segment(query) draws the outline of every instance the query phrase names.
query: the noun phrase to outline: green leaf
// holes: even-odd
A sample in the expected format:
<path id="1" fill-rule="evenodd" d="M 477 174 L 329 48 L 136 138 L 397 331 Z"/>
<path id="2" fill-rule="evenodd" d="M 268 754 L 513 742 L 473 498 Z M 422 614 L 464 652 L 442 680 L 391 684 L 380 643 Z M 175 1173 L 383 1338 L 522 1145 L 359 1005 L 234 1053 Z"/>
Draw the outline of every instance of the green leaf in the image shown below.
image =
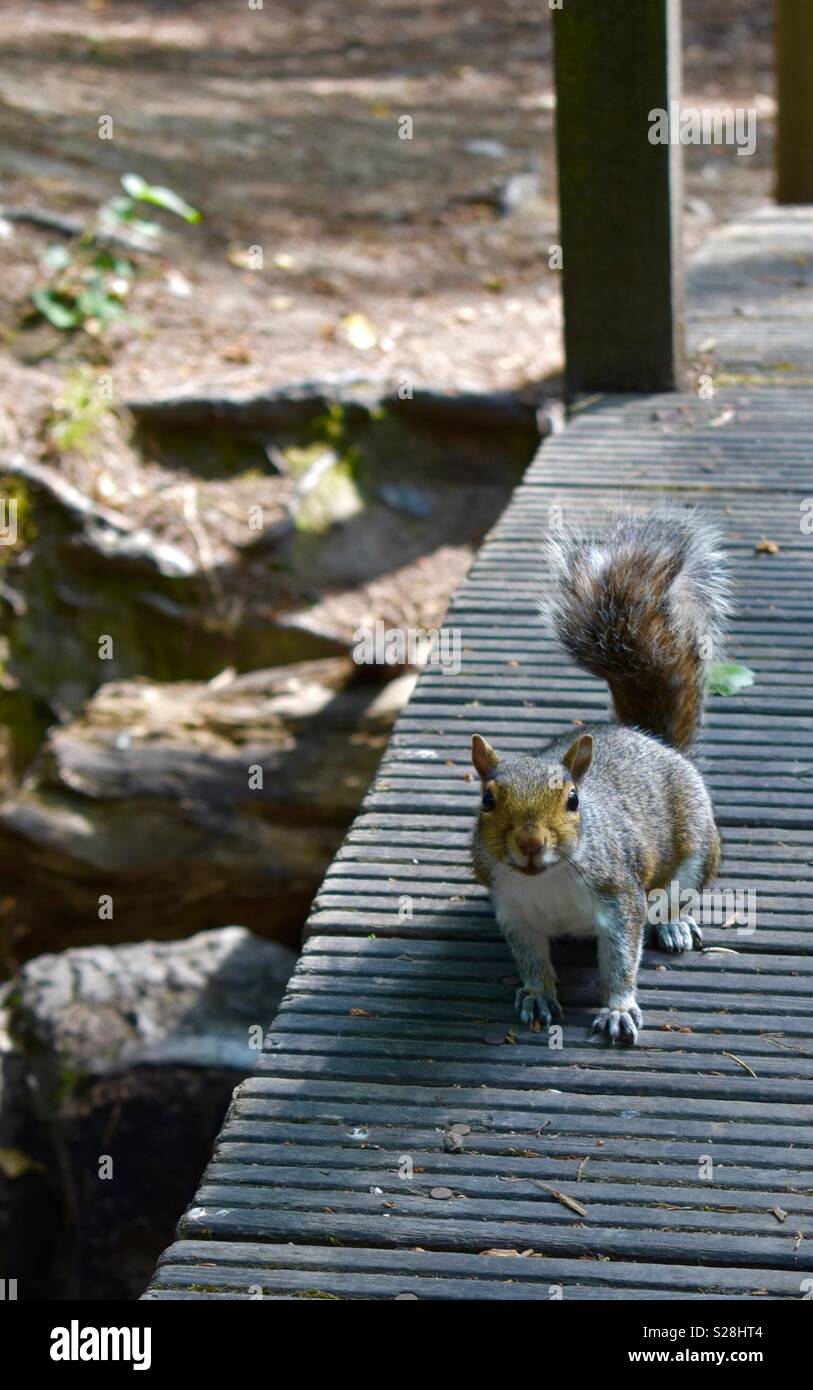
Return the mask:
<path id="1" fill-rule="evenodd" d="M 142 176 L 134 173 L 127 173 L 121 177 L 120 181 L 123 187 L 130 197 L 138 199 L 142 197 L 144 191 L 148 186 Z"/>
<path id="2" fill-rule="evenodd" d="M 161 233 L 161 228 L 159 224 L 153 221 L 139 215 L 132 218 L 130 225 L 133 231 L 138 235 L 148 239 L 159 238 Z"/>
<path id="3" fill-rule="evenodd" d="M 171 189 L 161 186 L 150 185 L 138 174 L 125 174 L 121 180 L 123 188 L 131 197 L 163 208 L 191 223 L 201 221 L 201 213 L 188 203 Z"/>
<path id="4" fill-rule="evenodd" d="M 139 214 L 134 198 L 117 195 L 109 200 L 101 209 L 101 217 L 103 221 L 129 221 Z"/>
<path id="5" fill-rule="evenodd" d="M 734 695 L 753 684 L 755 679 L 755 673 L 748 667 L 734 663 L 718 663 L 711 667 L 709 675 L 709 688 L 711 693 L 721 695 Z"/>
<path id="6" fill-rule="evenodd" d="M 92 267 L 94 273 L 109 272 L 124 279 L 130 280 L 134 277 L 135 268 L 132 262 L 124 258 L 114 255 L 109 249 L 102 247 L 97 250 L 93 256 Z"/>
<path id="7" fill-rule="evenodd" d="M 123 307 L 117 299 L 107 293 L 102 286 L 92 285 L 80 293 L 77 299 L 77 311 L 83 320 L 94 318 L 99 320 L 103 324 L 121 316 L 123 312 Z"/>
<path id="8" fill-rule="evenodd" d="M 75 308 L 58 298 L 54 291 L 36 289 L 31 292 L 31 299 L 41 314 L 58 329 L 65 330 L 76 327 L 80 321 L 80 316 Z"/>

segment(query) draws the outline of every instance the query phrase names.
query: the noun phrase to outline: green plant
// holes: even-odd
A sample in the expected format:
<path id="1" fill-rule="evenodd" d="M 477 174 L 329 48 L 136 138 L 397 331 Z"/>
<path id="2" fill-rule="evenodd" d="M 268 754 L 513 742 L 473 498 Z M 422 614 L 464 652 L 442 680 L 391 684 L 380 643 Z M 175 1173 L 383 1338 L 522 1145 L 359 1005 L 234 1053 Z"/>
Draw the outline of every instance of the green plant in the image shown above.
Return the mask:
<path id="1" fill-rule="evenodd" d="M 109 324 L 124 315 L 124 303 L 136 272 L 136 265 L 130 257 L 113 250 L 113 246 L 124 240 L 136 250 L 156 246 L 161 234 L 161 225 L 143 214 L 145 205 L 163 208 L 189 223 L 199 222 L 201 214 L 170 189 L 148 184 L 140 175 L 129 173 L 121 178 L 124 194 L 117 194 L 100 207 L 88 225 L 70 246 L 57 245 L 49 247 L 43 259 L 50 276 L 47 283 L 34 289 L 30 297 L 39 314 L 61 331 L 83 330 L 93 335 L 101 334 Z"/>
<path id="2" fill-rule="evenodd" d="M 48 444 L 57 452 L 75 451 L 85 453 L 90 450 L 100 434 L 102 423 L 111 406 L 100 394 L 97 376 L 88 366 L 80 366 L 66 378 L 62 392 L 54 401 L 45 424 L 45 433 Z"/>
<path id="3" fill-rule="evenodd" d="M 37 527 L 34 521 L 34 506 L 27 482 L 15 474 L 0 474 L 0 523 L 8 516 L 6 510 L 12 503 L 16 519 L 16 541 L 14 545 L 6 544 L 0 546 L 0 570 L 23 549 L 37 538 Z"/>

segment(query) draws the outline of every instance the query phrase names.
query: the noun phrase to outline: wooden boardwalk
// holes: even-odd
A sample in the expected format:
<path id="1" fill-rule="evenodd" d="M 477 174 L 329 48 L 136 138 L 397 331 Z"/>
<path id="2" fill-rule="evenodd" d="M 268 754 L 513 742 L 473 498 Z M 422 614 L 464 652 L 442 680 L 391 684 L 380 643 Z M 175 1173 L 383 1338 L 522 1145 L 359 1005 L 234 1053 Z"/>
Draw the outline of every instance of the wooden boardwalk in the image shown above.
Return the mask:
<path id="1" fill-rule="evenodd" d="M 808 914 L 813 838 L 813 538 L 799 525 L 813 485 L 813 352 L 811 299 L 800 258 L 813 255 L 813 214 L 760 214 L 714 241 L 696 268 L 689 318 L 691 340 L 732 384 L 705 401 L 690 394 L 588 402 L 565 431 L 545 443 L 450 608 L 447 625 L 461 632 L 464 665 L 459 677 L 428 670 L 402 715 L 375 783 L 327 877 L 310 918 L 307 944 L 254 1075 L 239 1087 L 202 1184 L 145 1297 L 153 1298 L 335 1297 L 396 1298 L 566 1299 L 799 1298 L 813 1271 L 813 933 Z M 557 505 L 567 522 L 600 515 L 620 495 L 654 497 L 660 490 L 706 506 L 721 520 L 738 587 L 729 656 L 755 669 L 756 685 L 733 698 L 713 698 L 701 751 L 725 839 L 721 887 L 755 892 L 757 925 L 750 935 L 731 923 L 706 926 L 704 952 L 679 959 L 648 951 L 639 978 L 645 1029 L 638 1049 L 611 1049 L 588 1032 L 597 999 L 595 961 L 574 955 L 564 973 L 565 1041 L 561 1052 L 521 1028 L 512 1010 L 512 964 L 467 861 L 478 788 L 468 764 L 471 733 L 479 731 L 504 750 L 524 750 L 606 710 L 605 688 L 570 667 L 536 619 L 539 542 Z M 781 546 L 777 554 L 756 553 L 764 536 Z"/>

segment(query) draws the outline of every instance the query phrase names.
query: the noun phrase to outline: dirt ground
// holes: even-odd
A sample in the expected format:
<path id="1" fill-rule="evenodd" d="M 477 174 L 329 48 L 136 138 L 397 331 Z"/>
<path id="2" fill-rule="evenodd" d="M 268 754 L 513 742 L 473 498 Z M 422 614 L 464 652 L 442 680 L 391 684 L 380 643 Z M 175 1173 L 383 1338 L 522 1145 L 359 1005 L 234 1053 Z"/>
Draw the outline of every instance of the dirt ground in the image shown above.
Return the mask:
<path id="1" fill-rule="evenodd" d="M 200 225 L 167 224 L 162 254 L 145 265 L 130 299 L 136 322 L 118 322 L 101 340 L 20 329 L 21 308 L 43 273 L 38 261 L 54 234 L 7 222 L 0 243 L 0 326 L 7 363 L 6 430 L 24 441 L 59 377 L 77 356 L 110 363 L 118 399 L 196 389 L 239 392 L 359 370 L 375 381 L 508 389 L 547 381 L 554 391 L 560 362 L 560 305 L 556 271 L 548 269 L 548 247 L 557 241 L 550 19 L 546 8 L 518 0 L 311 0 L 265 0 L 263 7 L 189 0 L 31 0 L 0 7 L 0 55 L 3 77 L 0 204 L 87 218 L 129 170 L 171 187 L 202 211 Z M 757 154 L 743 159 L 731 147 L 686 150 L 687 245 L 697 245 L 713 223 L 770 194 L 772 138 L 770 7 L 750 0 L 684 0 L 684 102 L 755 104 L 760 114 Z M 263 269 L 244 267 L 250 247 L 261 247 Z M 99 116 L 113 117 L 113 139 L 99 139 Z M 399 117 L 412 117 L 413 139 L 399 139 Z M 520 208 L 509 213 L 500 203 L 514 193 Z M 346 322 L 350 315 L 364 316 L 355 335 Z"/>

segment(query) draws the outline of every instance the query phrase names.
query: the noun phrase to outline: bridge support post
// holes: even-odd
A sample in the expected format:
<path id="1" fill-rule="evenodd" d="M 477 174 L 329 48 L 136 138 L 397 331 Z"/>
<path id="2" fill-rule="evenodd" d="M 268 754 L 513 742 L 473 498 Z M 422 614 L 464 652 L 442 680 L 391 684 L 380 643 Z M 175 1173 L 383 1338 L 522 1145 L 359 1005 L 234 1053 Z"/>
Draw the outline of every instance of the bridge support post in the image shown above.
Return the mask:
<path id="1" fill-rule="evenodd" d="M 568 396 L 596 390 L 640 391 L 673 389 L 679 380 L 682 349 L 682 293 L 680 265 L 681 150 L 676 114 L 680 91 L 680 0 L 625 0 L 621 5 L 602 0 L 562 0 L 561 8 L 552 6 L 557 100 L 557 138 Z"/>
<path id="2" fill-rule="evenodd" d="M 776 199 L 779 204 L 813 203 L 813 7 L 808 0 L 775 0 L 774 9 L 777 117 L 776 180 Z"/>

